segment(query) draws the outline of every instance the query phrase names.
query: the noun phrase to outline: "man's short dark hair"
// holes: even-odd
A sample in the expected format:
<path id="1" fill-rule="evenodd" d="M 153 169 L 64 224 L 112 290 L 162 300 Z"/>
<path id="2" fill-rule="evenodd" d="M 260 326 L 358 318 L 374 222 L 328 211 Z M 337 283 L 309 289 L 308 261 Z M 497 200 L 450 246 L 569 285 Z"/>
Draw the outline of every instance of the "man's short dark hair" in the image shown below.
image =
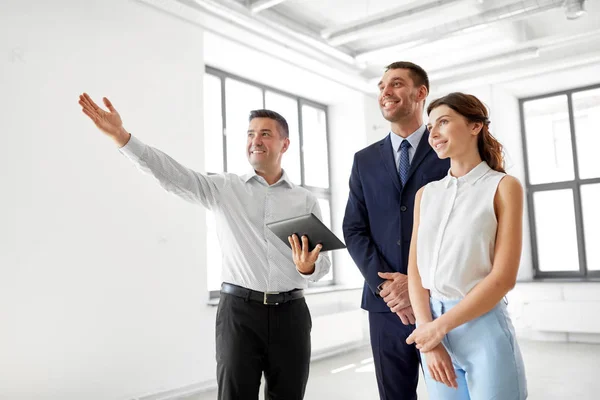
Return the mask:
<path id="1" fill-rule="evenodd" d="M 280 136 L 283 138 L 289 138 L 289 131 L 288 124 L 284 117 L 278 113 L 274 111 L 265 109 L 260 109 L 258 110 L 251 110 L 249 117 L 249 122 L 256 118 L 268 118 L 274 120 L 278 123 L 280 129 L 279 130 Z"/>
<path id="2" fill-rule="evenodd" d="M 429 86 L 429 81 L 428 76 L 425 70 L 421 67 L 411 62 L 405 61 L 399 61 L 390 64 L 387 66 L 385 72 L 386 72 L 392 69 L 406 69 L 410 71 L 410 74 L 414 84 L 417 87 L 422 85 L 426 86 L 428 93 L 430 89 Z"/>

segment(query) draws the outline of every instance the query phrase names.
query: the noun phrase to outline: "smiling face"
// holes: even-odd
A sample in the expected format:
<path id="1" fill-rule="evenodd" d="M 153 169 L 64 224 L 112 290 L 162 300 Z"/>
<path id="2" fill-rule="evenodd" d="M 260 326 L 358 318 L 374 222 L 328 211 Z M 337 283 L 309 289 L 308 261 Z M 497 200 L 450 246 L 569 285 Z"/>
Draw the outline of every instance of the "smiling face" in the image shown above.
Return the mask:
<path id="1" fill-rule="evenodd" d="M 460 157 L 473 151 L 477 151 L 477 137 L 482 127 L 482 122 L 470 122 L 463 116 L 446 105 L 440 105 L 430 111 L 429 118 L 429 122 L 427 126 L 430 132 L 429 139 L 429 143 L 440 159 Z"/>
<path id="2" fill-rule="evenodd" d="M 392 123 L 401 121 L 410 118 L 416 113 L 422 113 L 422 105 L 419 103 L 427 96 L 427 89 L 422 85 L 416 88 L 410 69 L 399 68 L 386 70 L 378 86 L 379 90 L 378 101 L 383 117 Z"/>
<path id="3" fill-rule="evenodd" d="M 289 146 L 289 138 L 281 136 L 279 124 L 274 120 L 270 118 L 253 118 L 249 123 L 247 139 L 247 154 L 248 160 L 256 172 L 272 173 L 281 169 L 281 158 Z"/>

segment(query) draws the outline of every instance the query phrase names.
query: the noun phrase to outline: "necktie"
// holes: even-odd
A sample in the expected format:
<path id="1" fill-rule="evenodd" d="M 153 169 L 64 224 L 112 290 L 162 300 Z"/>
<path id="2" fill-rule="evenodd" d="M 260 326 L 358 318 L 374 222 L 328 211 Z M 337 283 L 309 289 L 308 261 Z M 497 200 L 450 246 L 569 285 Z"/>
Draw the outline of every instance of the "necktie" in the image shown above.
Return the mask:
<path id="1" fill-rule="evenodd" d="M 411 146 L 408 140 L 403 140 L 401 143 L 399 151 L 400 151 L 400 157 L 399 162 L 398 171 L 402 185 L 404 186 L 408 177 L 409 167 L 410 167 L 409 156 L 409 149 Z"/>

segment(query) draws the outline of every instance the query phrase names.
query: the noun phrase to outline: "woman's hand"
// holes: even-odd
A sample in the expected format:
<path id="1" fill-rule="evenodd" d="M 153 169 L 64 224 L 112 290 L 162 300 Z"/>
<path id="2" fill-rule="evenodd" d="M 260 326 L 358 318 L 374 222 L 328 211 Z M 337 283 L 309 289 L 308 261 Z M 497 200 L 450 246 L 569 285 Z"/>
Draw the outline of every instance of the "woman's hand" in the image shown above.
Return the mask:
<path id="1" fill-rule="evenodd" d="M 419 324 L 418 326 L 406 340 L 407 344 L 415 343 L 417 348 L 422 352 L 428 352 L 432 350 L 441 343 L 442 340 L 446 333 L 439 325 L 436 321 Z"/>
<path id="2" fill-rule="evenodd" d="M 428 352 L 421 352 L 425 356 L 426 364 L 431 376 L 436 381 L 442 383 L 449 387 L 456 389 L 458 386 L 456 380 L 456 373 L 451 358 L 443 344 L 440 343 L 432 350 Z"/>

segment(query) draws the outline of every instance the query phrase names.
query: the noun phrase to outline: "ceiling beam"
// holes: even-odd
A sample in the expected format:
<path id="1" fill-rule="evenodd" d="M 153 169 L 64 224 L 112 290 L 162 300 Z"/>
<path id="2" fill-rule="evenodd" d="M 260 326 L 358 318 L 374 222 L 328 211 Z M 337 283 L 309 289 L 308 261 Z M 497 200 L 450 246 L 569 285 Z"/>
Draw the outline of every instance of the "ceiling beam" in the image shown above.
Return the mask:
<path id="1" fill-rule="evenodd" d="M 429 77 L 431 81 L 443 80 L 455 76 L 476 72 L 480 70 L 503 66 L 517 62 L 532 59 L 539 57 L 540 49 L 537 47 L 529 47 L 520 49 L 473 60 L 467 62 L 450 65 L 438 70 L 429 71 Z"/>
<path id="2" fill-rule="evenodd" d="M 274 60 L 288 64 L 356 91 L 372 94 L 373 89 L 369 87 L 356 64 L 353 57 L 312 38 L 293 32 L 288 29 L 263 20 L 263 16 L 251 17 L 249 9 L 236 1 L 237 8 L 228 8 L 223 3 L 227 0 L 178 0 L 174 1 L 154 0 L 134 0 L 136 2 L 200 28 L 214 36 L 221 37 L 234 44 L 266 56 L 265 60 Z M 217 63 L 215 67 L 230 68 L 227 64 L 221 65 Z M 215 51 L 216 58 L 225 59 Z M 226 4 L 235 2 L 230 0 Z"/>
<path id="3" fill-rule="evenodd" d="M 258 13 L 262 11 L 275 6 L 285 1 L 286 0 L 258 0 L 250 5 L 250 9 L 252 13 Z"/>
<path id="4" fill-rule="evenodd" d="M 310 53 L 317 52 L 341 62 L 348 68 L 356 70 L 356 62 L 354 57 L 340 50 L 329 45 L 320 38 L 307 35 L 276 23 L 262 16 L 252 16 L 249 11 L 248 8 L 234 0 L 176 0 L 176 2 L 192 8 L 203 10 L 225 21 L 227 21 L 249 31 L 257 34 L 273 42 L 284 44 L 289 48 L 299 52 L 305 52 Z M 165 0 L 136 0 L 144 2 L 159 2 Z"/>
<path id="5" fill-rule="evenodd" d="M 369 37 L 378 36 L 377 28 L 386 23 L 407 18 L 415 18 L 415 15 L 433 11 L 435 9 L 439 12 L 439 8 L 452 5 L 452 4 L 465 2 L 465 0 L 436 0 L 408 8 L 404 7 L 395 11 L 387 11 L 345 24 L 325 29 L 321 31 L 321 36 L 334 46 L 338 46 L 350 42 Z"/>
<path id="6" fill-rule="evenodd" d="M 368 62 L 371 58 L 396 51 L 403 50 L 414 47 L 422 43 L 428 43 L 446 38 L 453 34 L 464 33 L 485 25 L 502 21 L 519 20 L 531 15 L 563 6 L 564 0 L 522 0 L 518 2 L 513 3 L 489 10 L 475 16 L 466 17 L 440 26 L 435 26 L 420 32 L 409 33 L 408 35 L 394 38 L 394 44 L 383 45 L 360 52 L 354 56 L 357 62 Z"/>

